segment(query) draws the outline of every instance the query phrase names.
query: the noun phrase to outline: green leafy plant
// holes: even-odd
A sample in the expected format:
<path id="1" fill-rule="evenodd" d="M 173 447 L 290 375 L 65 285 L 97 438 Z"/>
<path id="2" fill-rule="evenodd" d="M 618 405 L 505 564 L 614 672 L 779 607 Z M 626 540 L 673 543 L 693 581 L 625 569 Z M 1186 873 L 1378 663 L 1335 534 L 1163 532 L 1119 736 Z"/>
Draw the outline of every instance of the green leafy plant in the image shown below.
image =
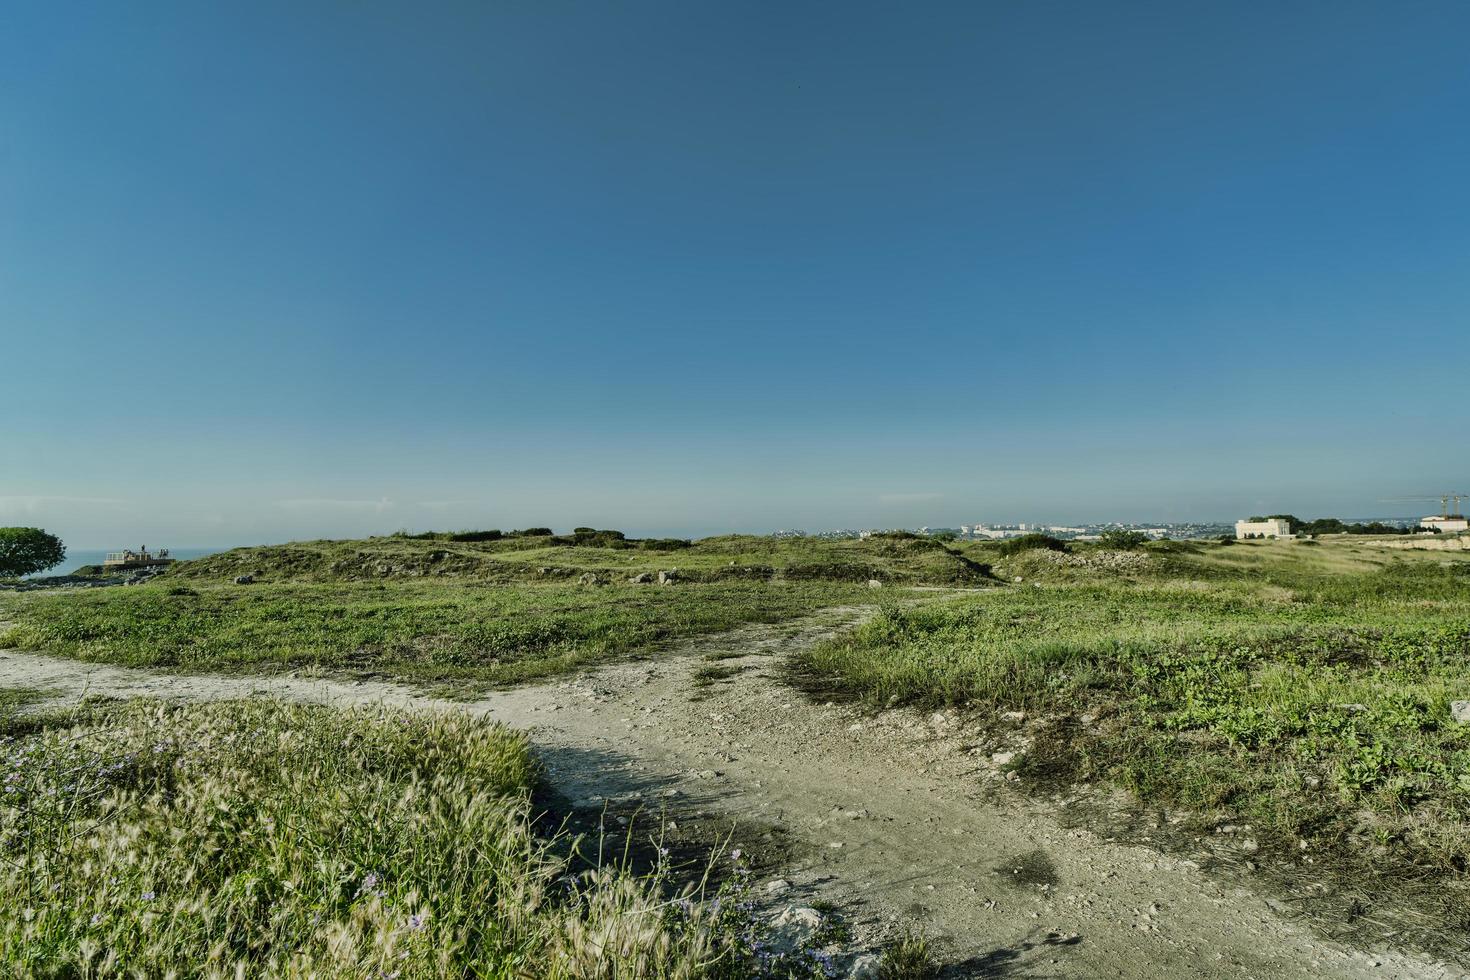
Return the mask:
<path id="1" fill-rule="evenodd" d="M 1104 531 L 1100 537 L 1102 546 L 1115 550 L 1133 550 L 1139 548 L 1148 540 L 1148 536 L 1141 531 L 1117 528 Z"/>
<path id="2" fill-rule="evenodd" d="M 1002 556 L 1012 556 L 1028 550 L 1035 550 L 1042 549 L 1061 552 L 1067 551 L 1068 547 L 1065 542 L 1049 535 L 1038 533 L 1029 533 L 1004 541 L 996 548 Z"/>
<path id="3" fill-rule="evenodd" d="M 2 527 L 0 531 L 0 577 L 18 577 L 45 570 L 62 562 L 66 555 L 65 546 L 59 538 L 39 528 L 29 527 Z"/>

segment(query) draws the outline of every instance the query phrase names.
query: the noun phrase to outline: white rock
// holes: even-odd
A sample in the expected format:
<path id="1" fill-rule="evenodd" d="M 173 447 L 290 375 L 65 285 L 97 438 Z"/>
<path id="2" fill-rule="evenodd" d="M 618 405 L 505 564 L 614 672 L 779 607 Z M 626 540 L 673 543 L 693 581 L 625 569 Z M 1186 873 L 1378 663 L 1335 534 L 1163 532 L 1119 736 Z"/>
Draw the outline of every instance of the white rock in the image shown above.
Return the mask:
<path id="1" fill-rule="evenodd" d="M 771 895 L 775 895 L 782 894 L 791 890 L 792 886 L 791 882 L 785 879 L 775 879 L 766 883 L 763 889 L 766 894 Z"/>
<path id="2" fill-rule="evenodd" d="M 1451 701 L 1450 708 L 1450 713 L 1453 720 L 1458 723 L 1463 724 L 1470 724 L 1470 701 L 1462 700 Z"/>
<path id="3" fill-rule="evenodd" d="M 876 980 L 880 976 L 882 961 L 879 955 L 871 953 L 865 953 L 854 958 L 847 973 L 848 980 Z"/>
<path id="4" fill-rule="evenodd" d="M 991 754 L 991 761 L 997 765 L 1006 765 L 1013 761 L 1016 755 L 1015 751 L 1002 751 Z"/>
<path id="5" fill-rule="evenodd" d="M 813 908 L 807 907 L 790 906 L 774 917 L 771 923 L 772 929 L 772 945 L 781 950 L 789 951 L 800 947 L 810 942 L 822 926 L 825 920 L 821 912 Z"/>

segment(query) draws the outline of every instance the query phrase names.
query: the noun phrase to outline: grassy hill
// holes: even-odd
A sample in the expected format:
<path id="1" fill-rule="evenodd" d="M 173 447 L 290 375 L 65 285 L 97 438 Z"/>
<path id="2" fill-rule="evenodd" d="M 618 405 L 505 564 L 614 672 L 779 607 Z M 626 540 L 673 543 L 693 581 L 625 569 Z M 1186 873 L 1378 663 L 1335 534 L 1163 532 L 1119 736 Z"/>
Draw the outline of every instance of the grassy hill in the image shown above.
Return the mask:
<path id="1" fill-rule="evenodd" d="M 564 672 L 614 657 L 650 652 L 678 639 L 753 623 L 775 623 L 835 605 L 873 601 L 872 579 L 892 588 L 907 585 L 972 585 L 987 581 L 985 568 L 934 541 L 909 537 L 830 542 L 731 536 L 696 542 L 636 542 L 597 532 L 577 536 L 519 535 L 490 540 L 397 536 L 350 541 L 313 541 L 232 551 L 178 564 L 150 584 L 79 592 L 40 592 L 0 596 L 0 643 L 93 660 L 185 669 L 284 670 L 307 668 L 468 685 L 509 683 Z M 678 568 L 673 585 L 657 585 L 657 573 Z M 235 579 L 249 575 L 254 583 L 237 586 Z"/>
<path id="2" fill-rule="evenodd" d="M 935 539 L 884 535 L 864 540 L 779 539 L 744 535 L 714 537 L 692 542 L 670 539 L 641 540 L 624 538 L 617 532 L 601 531 L 578 535 L 509 535 L 489 540 L 473 540 L 474 531 L 457 534 L 401 535 L 342 541 L 325 540 L 236 549 L 176 565 L 168 576 L 201 581 L 227 579 L 246 573 L 269 581 L 336 582 L 406 578 L 465 578 L 507 582 L 595 575 L 610 581 L 674 568 L 690 581 L 768 580 L 787 579 L 865 582 L 870 579 L 903 584 L 973 584 L 985 581 L 985 568 Z"/>

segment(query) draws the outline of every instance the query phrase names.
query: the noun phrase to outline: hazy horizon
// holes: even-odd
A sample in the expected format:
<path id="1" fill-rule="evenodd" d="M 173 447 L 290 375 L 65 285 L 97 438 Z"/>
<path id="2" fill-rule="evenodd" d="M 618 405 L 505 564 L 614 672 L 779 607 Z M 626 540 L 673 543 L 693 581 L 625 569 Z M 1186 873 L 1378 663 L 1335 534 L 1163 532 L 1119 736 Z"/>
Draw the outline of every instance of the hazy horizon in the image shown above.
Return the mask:
<path id="1" fill-rule="evenodd" d="M 285 543 L 292 540 L 348 539 L 390 535 L 400 531 L 418 532 L 487 529 L 493 527 L 508 531 L 528 527 L 549 526 L 558 533 L 567 533 L 576 525 L 614 528 L 634 537 L 682 537 L 695 539 L 726 534 L 768 534 L 795 529 L 815 534 L 830 531 L 896 528 L 956 528 L 977 523 L 996 525 L 1023 523 L 1054 526 L 1072 526 L 1113 522 L 1143 525 L 1158 523 L 1213 523 L 1228 524 L 1263 510 L 1295 514 L 1301 518 L 1338 517 L 1346 520 L 1415 519 L 1438 511 L 1432 506 L 1421 513 L 1391 513 L 1384 511 L 1357 513 L 1323 513 L 1262 508 L 1232 516 L 1170 519 L 1145 517 L 1117 518 L 1110 517 L 1074 518 L 1041 515 L 1001 518 L 972 515 L 968 519 L 897 522 L 855 522 L 847 524 L 793 523 L 773 526 L 661 525 L 646 526 L 605 523 L 591 525 L 583 521 L 550 524 L 534 521 L 518 523 L 444 523 L 425 525 L 324 524 L 321 532 L 308 529 L 298 533 L 283 532 L 214 540 L 184 540 L 169 534 L 165 525 L 139 532 L 140 525 L 126 527 L 102 540 L 76 537 L 68 532 L 66 523 L 51 523 L 48 528 L 62 537 L 69 550 L 65 565 L 75 564 L 73 556 L 81 552 L 96 553 L 146 546 L 151 550 L 166 548 L 176 552 L 217 551 L 237 547 Z"/>
<path id="2" fill-rule="evenodd" d="M 1420 516 L 1438 505 L 1382 502 L 1470 484 L 1452 438 L 1460 424 L 1470 245 L 1470 63 L 1463 57 L 1470 7 L 1453 3 L 1061 6 L 941 3 L 927 6 L 445 5 L 428 14 L 395 4 L 202 6 L 21 3 L 0 38 L 0 324 L 7 405 L 0 422 L 0 524 L 39 524 L 79 544 L 207 546 L 436 528 L 599 525 L 652 534 L 1042 520 L 1230 520 L 1253 513 Z"/>

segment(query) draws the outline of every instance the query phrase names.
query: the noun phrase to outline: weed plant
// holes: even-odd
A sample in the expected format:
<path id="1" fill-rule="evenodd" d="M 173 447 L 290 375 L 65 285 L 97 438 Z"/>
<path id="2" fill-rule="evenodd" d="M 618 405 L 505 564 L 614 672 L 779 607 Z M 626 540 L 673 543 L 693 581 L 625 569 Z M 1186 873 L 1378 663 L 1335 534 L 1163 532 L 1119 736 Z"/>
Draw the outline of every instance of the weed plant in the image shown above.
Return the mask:
<path id="1" fill-rule="evenodd" d="M 188 706 L 136 701 L 37 717 L 5 715 L 0 732 L 0 974 L 18 977 L 120 977 L 625 978 L 825 977 L 827 956 L 812 949 L 773 949 L 752 913 L 740 867 L 717 889 L 704 876 L 678 877 L 664 863 L 641 873 L 618 861 L 584 864 L 575 841 L 535 834 L 529 794 L 537 773 L 524 738 L 498 725 L 464 715 L 333 709 L 253 700 Z"/>
<path id="2" fill-rule="evenodd" d="M 1105 778 L 1132 789 L 1142 800 L 1253 823 L 1282 850 L 1323 849 L 1383 856 L 1457 876 L 1470 862 L 1470 728 L 1451 719 L 1450 702 L 1470 696 L 1470 563 L 1398 559 L 1323 570 L 1344 557 L 1297 549 L 1287 561 L 1256 551 L 1254 569 L 1234 563 L 1254 548 L 1210 546 L 1232 558 L 1171 553 L 1154 576 L 1092 576 L 1091 582 L 1030 583 L 916 607 L 891 606 L 854 632 L 803 654 L 797 668 L 804 683 L 882 704 L 964 704 L 995 712 L 1020 710 L 1051 722 L 1036 729 L 1039 744 L 1022 762 L 1023 771 L 1080 782 Z"/>

